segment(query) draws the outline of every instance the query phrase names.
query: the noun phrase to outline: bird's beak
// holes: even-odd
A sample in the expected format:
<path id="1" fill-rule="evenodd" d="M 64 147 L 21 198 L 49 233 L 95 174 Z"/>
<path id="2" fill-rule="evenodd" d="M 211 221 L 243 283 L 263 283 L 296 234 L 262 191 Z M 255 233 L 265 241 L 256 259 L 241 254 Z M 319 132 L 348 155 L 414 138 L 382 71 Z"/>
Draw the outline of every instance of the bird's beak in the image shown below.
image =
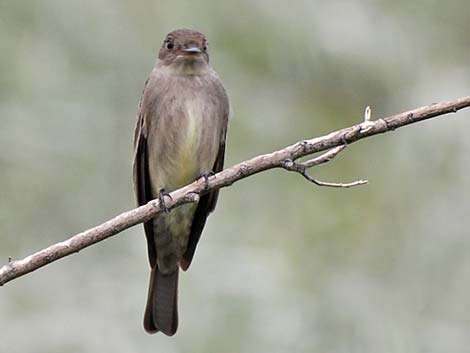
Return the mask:
<path id="1" fill-rule="evenodd" d="M 189 54 L 195 54 L 200 53 L 202 52 L 200 48 L 196 47 L 191 47 L 189 48 L 183 49 L 182 51 Z"/>

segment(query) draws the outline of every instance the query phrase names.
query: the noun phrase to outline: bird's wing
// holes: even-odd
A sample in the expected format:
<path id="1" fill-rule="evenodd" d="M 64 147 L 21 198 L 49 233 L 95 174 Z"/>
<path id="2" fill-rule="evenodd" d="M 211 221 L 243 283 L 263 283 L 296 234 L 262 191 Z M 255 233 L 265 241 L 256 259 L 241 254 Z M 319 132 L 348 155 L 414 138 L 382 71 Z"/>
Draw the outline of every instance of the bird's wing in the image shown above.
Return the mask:
<path id="1" fill-rule="evenodd" d="M 137 114 L 137 120 L 134 138 L 134 152 L 133 171 L 134 189 L 138 206 L 144 205 L 152 199 L 148 160 L 147 128 L 146 119 L 147 113 L 144 108 L 145 106 L 144 101 L 148 95 L 149 79 L 146 81 L 142 96 L 139 102 Z M 149 261 L 152 268 L 156 265 L 156 247 L 154 241 L 152 221 L 144 222 L 144 228 L 148 244 L 148 251 Z"/>
<path id="2" fill-rule="evenodd" d="M 202 196 L 199 201 L 194 217 L 188 242 L 186 250 L 180 263 L 182 269 L 186 271 L 190 265 L 195 252 L 195 250 L 208 216 L 215 208 L 218 199 L 219 189 L 217 189 Z M 220 81 L 217 82 L 218 99 L 222 102 L 220 106 L 220 118 L 223 119 L 223 128 L 221 134 L 218 153 L 212 171 L 215 173 L 219 172 L 223 170 L 225 153 L 226 135 L 228 125 L 229 111 L 229 104 L 227 96 L 223 87 Z"/>

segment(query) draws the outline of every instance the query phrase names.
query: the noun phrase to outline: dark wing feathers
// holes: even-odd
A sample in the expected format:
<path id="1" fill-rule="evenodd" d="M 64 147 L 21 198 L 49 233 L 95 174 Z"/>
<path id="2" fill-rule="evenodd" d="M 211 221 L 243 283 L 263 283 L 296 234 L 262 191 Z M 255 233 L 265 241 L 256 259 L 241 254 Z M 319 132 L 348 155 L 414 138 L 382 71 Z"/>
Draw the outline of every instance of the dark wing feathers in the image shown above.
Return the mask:
<path id="1" fill-rule="evenodd" d="M 223 170 L 225 153 L 225 141 L 223 141 L 220 145 L 216 161 L 213 168 L 213 173 L 217 173 Z M 209 208 L 209 213 L 213 211 L 215 209 L 219 193 L 219 189 L 218 189 L 210 193 L 209 192 L 210 198 L 208 206 Z M 224 138 L 225 140 L 225 135 Z"/>
<path id="2" fill-rule="evenodd" d="M 134 147 L 135 151 L 134 156 L 133 169 L 134 189 L 138 206 L 144 205 L 145 204 L 152 200 L 151 186 L 150 181 L 148 161 L 148 147 L 145 128 L 145 112 L 142 111 L 142 103 L 145 93 L 145 87 L 138 106 L 137 121 L 134 139 Z M 148 251 L 149 261 L 152 268 L 156 265 L 156 249 L 154 241 L 152 221 L 144 222 L 144 228 L 148 244 Z M 148 79 L 145 84 L 147 86 Z"/>

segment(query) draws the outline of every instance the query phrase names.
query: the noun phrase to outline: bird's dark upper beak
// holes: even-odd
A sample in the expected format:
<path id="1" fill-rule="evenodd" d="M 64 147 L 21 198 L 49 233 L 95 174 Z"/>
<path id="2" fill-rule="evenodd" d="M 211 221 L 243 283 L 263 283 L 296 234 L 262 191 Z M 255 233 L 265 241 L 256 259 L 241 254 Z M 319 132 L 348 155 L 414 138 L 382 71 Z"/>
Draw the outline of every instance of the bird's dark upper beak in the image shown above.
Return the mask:
<path id="1" fill-rule="evenodd" d="M 182 51 L 189 54 L 195 54 L 200 53 L 202 52 L 200 48 L 196 47 L 191 47 L 189 48 L 183 49 Z"/>

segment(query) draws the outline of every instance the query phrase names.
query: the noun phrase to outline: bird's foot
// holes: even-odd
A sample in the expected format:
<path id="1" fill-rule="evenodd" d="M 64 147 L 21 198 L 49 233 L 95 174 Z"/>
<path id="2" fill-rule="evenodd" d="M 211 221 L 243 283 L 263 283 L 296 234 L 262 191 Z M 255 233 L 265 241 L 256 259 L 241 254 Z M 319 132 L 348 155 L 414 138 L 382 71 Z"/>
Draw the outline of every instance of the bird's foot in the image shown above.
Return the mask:
<path id="1" fill-rule="evenodd" d="M 160 188 L 158 198 L 160 206 L 165 213 L 169 213 L 170 211 L 170 209 L 166 206 L 165 197 L 165 196 L 170 198 L 170 200 L 173 200 L 171 196 L 168 192 L 166 192 L 164 188 Z"/>
<path id="2" fill-rule="evenodd" d="M 209 177 L 213 176 L 216 174 L 212 171 L 209 172 L 205 173 L 204 172 L 201 176 L 204 180 L 204 189 L 207 190 L 209 186 Z"/>

